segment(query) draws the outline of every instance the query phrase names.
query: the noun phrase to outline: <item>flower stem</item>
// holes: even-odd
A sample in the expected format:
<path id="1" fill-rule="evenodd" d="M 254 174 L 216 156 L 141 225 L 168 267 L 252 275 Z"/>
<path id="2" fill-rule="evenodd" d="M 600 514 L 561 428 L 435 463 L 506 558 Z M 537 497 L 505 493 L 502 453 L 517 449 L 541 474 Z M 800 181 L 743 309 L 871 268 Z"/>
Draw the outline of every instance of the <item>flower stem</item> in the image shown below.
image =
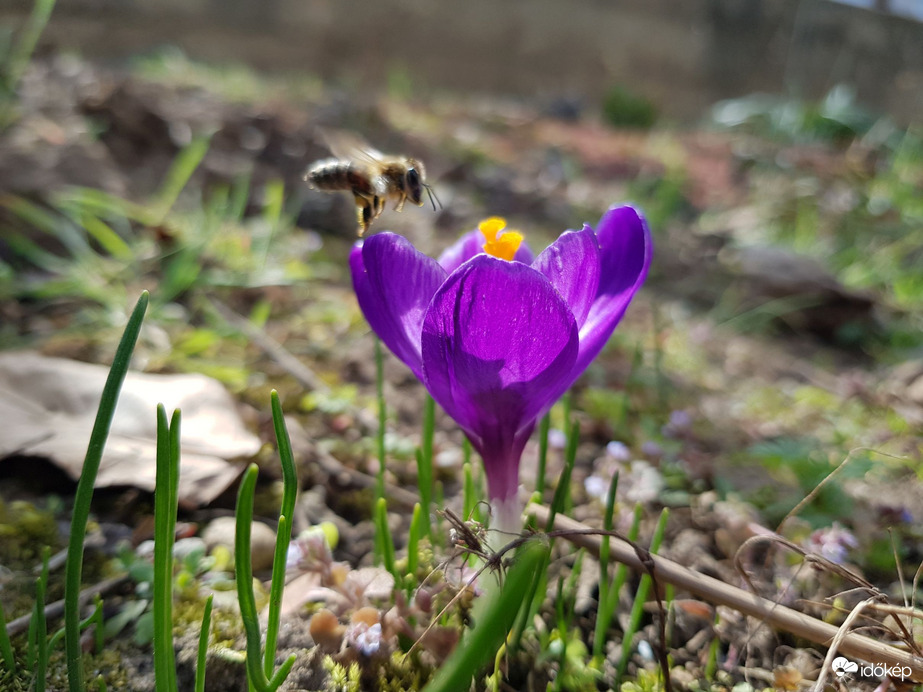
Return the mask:
<path id="1" fill-rule="evenodd" d="M 427 533 L 432 537 L 432 527 L 429 519 L 433 494 L 433 442 L 435 422 L 435 403 L 432 397 L 427 394 L 424 404 L 421 444 L 417 457 L 418 467 L 418 486 L 425 525 Z"/>
<path id="2" fill-rule="evenodd" d="M 538 462 L 538 471 L 535 490 L 541 498 L 544 495 L 548 445 L 548 438 L 550 426 L 550 412 L 540 420 L 538 443 L 539 441 Z"/>
<path id="3" fill-rule="evenodd" d="M 384 397 L 383 353 L 380 339 L 375 339 L 376 386 L 376 393 L 378 409 L 378 429 L 376 438 L 379 467 L 377 477 L 375 496 L 372 509 L 373 514 L 380 498 L 385 498 L 385 432 L 387 416 L 386 404 Z"/>

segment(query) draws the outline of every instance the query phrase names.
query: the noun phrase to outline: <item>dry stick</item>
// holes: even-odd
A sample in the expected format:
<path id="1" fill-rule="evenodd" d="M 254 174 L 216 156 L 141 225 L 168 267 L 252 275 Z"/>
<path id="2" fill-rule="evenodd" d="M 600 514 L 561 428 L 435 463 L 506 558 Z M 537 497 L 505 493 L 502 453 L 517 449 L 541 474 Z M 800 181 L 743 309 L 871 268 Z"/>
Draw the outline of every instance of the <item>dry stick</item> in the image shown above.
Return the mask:
<path id="1" fill-rule="evenodd" d="M 875 603 L 875 599 L 871 598 L 859 603 L 850 613 L 844 621 L 841 626 L 829 648 L 819 675 L 814 687 L 814 692 L 820 692 L 823 690 L 829 670 L 831 670 L 833 661 L 837 653 L 838 648 L 843 640 L 848 634 L 849 629 L 865 608 Z"/>
<path id="2" fill-rule="evenodd" d="M 91 601 L 96 594 L 103 596 L 116 590 L 130 581 L 130 576 L 126 573 L 108 579 L 86 588 L 80 592 L 79 603 L 84 606 Z M 8 635 L 14 636 L 27 630 L 33 615 L 29 613 L 8 622 L 6 628 Z M 64 599 L 48 604 L 45 608 L 45 618 L 49 621 L 62 615 L 64 608 Z"/>
<path id="3" fill-rule="evenodd" d="M 670 583 L 710 602 L 727 606 L 763 621 L 770 626 L 787 631 L 812 642 L 825 646 L 830 644 L 838 634 L 839 628 L 687 568 L 658 555 L 650 555 L 654 573 L 662 583 Z M 868 662 L 909 667 L 913 680 L 923 680 L 923 659 L 894 647 L 854 633 L 844 635 L 838 647 L 841 654 Z M 587 549 L 598 556 L 602 532 L 558 514 L 555 519 L 555 530 L 574 534 L 563 536 L 576 545 Z M 647 572 L 650 566 L 643 563 L 632 546 L 618 537 L 610 537 L 610 557 L 638 572 Z M 541 525 L 546 522 L 549 515 L 548 508 L 538 505 L 530 505 L 526 510 Z"/>

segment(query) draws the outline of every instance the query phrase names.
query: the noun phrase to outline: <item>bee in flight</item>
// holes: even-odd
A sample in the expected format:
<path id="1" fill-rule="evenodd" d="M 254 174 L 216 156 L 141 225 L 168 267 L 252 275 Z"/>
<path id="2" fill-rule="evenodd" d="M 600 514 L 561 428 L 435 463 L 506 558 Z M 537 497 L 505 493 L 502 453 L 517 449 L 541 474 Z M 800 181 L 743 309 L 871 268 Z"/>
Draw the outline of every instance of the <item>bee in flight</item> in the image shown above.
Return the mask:
<path id="1" fill-rule="evenodd" d="M 317 161 L 308 168 L 304 178 L 312 187 L 324 191 L 348 191 L 353 194 L 357 207 L 358 233 L 360 237 L 367 231 L 373 221 L 380 216 L 388 200 L 395 200 L 394 210 L 400 212 L 407 200 L 418 206 L 423 206 L 422 194 L 425 188 L 435 211 L 438 201 L 431 187 L 425 181 L 425 170 L 422 162 L 409 157 L 385 155 L 372 148 L 361 140 L 341 132 L 334 133 L 324 132 L 323 135 L 334 157 Z"/>

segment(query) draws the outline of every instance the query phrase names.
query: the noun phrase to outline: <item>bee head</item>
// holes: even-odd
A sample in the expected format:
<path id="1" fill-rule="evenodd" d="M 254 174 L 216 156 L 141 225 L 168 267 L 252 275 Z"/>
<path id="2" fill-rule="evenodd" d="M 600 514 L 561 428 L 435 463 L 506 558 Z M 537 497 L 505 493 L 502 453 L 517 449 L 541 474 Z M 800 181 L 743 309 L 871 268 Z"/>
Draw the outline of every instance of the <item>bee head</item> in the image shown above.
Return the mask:
<path id="1" fill-rule="evenodd" d="M 437 204 L 441 206 L 431 186 L 425 182 L 425 169 L 422 163 L 413 159 L 409 159 L 404 178 L 404 190 L 409 200 L 418 206 L 423 206 L 422 196 L 424 189 L 428 195 L 433 206 L 434 212 L 437 208 Z"/>
<path id="2" fill-rule="evenodd" d="M 413 159 L 408 159 L 406 171 L 404 177 L 404 190 L 409 200 L 418 206 L 423 206 L 422 196 L 424 188 L 428 187 L 425 182 L 425 170 L 423 164 Z"/>

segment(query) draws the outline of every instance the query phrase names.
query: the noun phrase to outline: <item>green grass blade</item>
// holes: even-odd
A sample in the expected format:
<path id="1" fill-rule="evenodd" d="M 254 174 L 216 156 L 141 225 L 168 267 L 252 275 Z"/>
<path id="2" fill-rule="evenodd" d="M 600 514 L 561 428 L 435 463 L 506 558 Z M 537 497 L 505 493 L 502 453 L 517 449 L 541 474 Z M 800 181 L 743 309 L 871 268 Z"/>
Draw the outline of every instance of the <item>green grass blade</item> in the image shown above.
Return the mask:
<path id="1" fill-rule="evenodd" d="M 611 614 L 610 617 L 614 614 L 618 606 L 618 601 L 620 592 L 626 581 L 628 576 L 628 567 L 623 564 L 619 564 L 616 570 L 611 583 L 608 589 L 608 602 L 601 607 Z M 627 537 L 629 541 L 636 542 L 640 532 L 640 524 L 643 512 L 643 509 L 640 504 L 636 504 L 634 509 L 632 521 Z"/>
<path id="2" fill-rule="evenodd" d="M 614 612 L 604 606 L 609 602 L 609 590 L 610 586 L 609 571 L 610 544 L 609 536 L 605 535 L 601 539 L 599 558 L 599 589 L 598 602 L 601 606 L 598 610 L 595 628 L 592 653 L 594 658 L 598 658 L 602 656 L 608 629 Z M 612 531 L 614 527 L 614 512 L 616 492 L 619 476 L 617 472 L 613 477 L 608 491 L 603 526 L 605 531 Z"/>
<path id="3" fill-rule="evenodd" d="M 416 574 L 419 564 L 419 541 L 422 536 L 426 535 L 422 517 L 422 508 L 420 503 L 415 503 L 412 514 L 409 532 L 407 551 L 407 574 L 410 575 L 409 585 L 411 594 L 415 583 L 414 575 Z"/>
<path id="4" fill-rule="evenodd" d="M 378 412 L 378 428 L 376 436 L 376 446 L 379 462 L 379 467 L 376 479 L 375 496 L 372 509 L 374 514 L 378 500 L 385 497 L 385 472 L 386 456 L 385 437 L 387 417 L 387 412 L 384 394 L 383 353 L 380 339 L 375 338 L 376 387 L 376 396 Z"/>
<path id="5" fill-rule="evenodd" d="M 96 654 L 101 654 L 104 647 L 104 627 L 105 625 L 103 611 L 103 607 L 104 603 L 102 598 L 97 593 L 94 598 L 93 629 L 95 649 Z"/>
<path id="6" fill-rule="evenodd" d="M 559 513 L 563 513 L 570 500 L 570 480 L 575 462 L 579 433 L 579 423 L 575 422 L 570 426 L 565 455 L 565 465 L 557 486 L 550 508 L 549 517 L 545 531 L 549 532 L 553 529 L 555 516 Z"/>
<path id="7" fill-rule="evenodd" d="M 380 550 L 382 551 L 382 558 L 385 569 L 393 575 L 395 580 L 395 586 L 399 588 L 402 582 L 402 576 L 396 566 L 396 562 L 394 546 L 387 519 L 387 501 L 383 498 L 379 498 L 376 504 L 376 509 L 374 517 L 375 531 Z"/>
<path id="8" fill-rule="evenodd" d="M 519 549 L 501 587 L 484 597 L 475 618 L 475 627 L 469 631 L 453 653 L 436 674 L 433 680 L 424 688 L 424 692 L 454 692 L 468 689 L 472 678 L 498 651 L 524 604 L 540 568 L 547 560 L 549 553 L 548 545 L 536 540 L 527 543 Z"/>
<path id="9" fill-rule="evenodd" d="M 429 518 L 432 506 L 434 473 L 433 472 L 433 442 L 435 422 L 435 403 L 431 396 L 427 394 L 425 398 L 423 413 L 423 423 L 420 449 L 417 456 L 418 468 L 418 487 L 421 506 L 423 510 L 423 518 L 426 524 L 427 533 L 431 535 L 432 527 Z"/>
<path id="10" fill-rule="evenodd" d="M 236 177 L 233 183 L 228 204 L 228 208 L 227 217 L 231 220 L 238 223 L 243 220 L 246 210 L 250 194 L 251 174 L 249 173 Z"/>
<path id="11" fill-rule="evenodd" d="M 179 410 L 174 413 L 173 424 L 168 423 L 165 409 L 161 403 L 157 408 L 157 441 L 155 513 L 154 567 L 153 596 L 154 636 L 153 640 L 155 684 L 156 692 L 171 692 L 176 689 L 176 671 L 172 629 L 173 569 L 173 550 L 176 517 L 175 492 L 179 464 L 178 451 L 174 445 L 174 438 L 178 441 L 179 421 Z"/>
<path id="12" fill-rule="evenodd" d="M 550 427 L 550 413 L 544 416 L 540 421 L 538 439 L 539 444 L 538 457 L 538 471 L 535 489 L 539 496 L 543 497 L 546 484 L 546 475 L 548 444 L 548 439 Z"/>
<path id="13" fill-rule="evenodd" d="M 15 675 L 17 668 L 15 658 L 12 647 L 11 641 L 6 629 L 7 621 L 2 606 L 0 602 L 0 656 L 7 669 Z"/>
<path id="14" fill-rule="evenodd" d="M 275 434 L 279 451 L 283 478 L 283 495 L 277 532 L 270 591 L 270 597 L 264 658 L 264 672 L 267 677 L 272 676 L 278 637 L 281 608 L 285 578 L 287 554 L 291 538 L 291 519 L 294 514 L 298 484 L 293 454 L 290 441 L 277 391 L 273 390 L 271 394 L 271 407 Z"/>
<path id="15" fill-rule="evenodd" d="M 201 137 L 195 139 L 176 156 L 167 175 L 159 193 L 157 202 L 154 204 L 156 223 L 162 223 L 173 207 L 180 194 L 199 165 L 207 152 L 210 142 L 209 138 Z"/>
<path id="16" fill-rule="evenodd" d="M 261 665 L 261 636 L 254 594 L 250 543 L 254 496 L 259 469 L 256 464 L 250 464 L 245 472 L 239 489 L 236 513 L 235 556 L 235 577 L 242 622 L 244 627 L 247 643 L 246 665 L 250 684 L 259 692 L 270 692 L 270 687 Z"/>
<path id="17" fill-rule="evenodd" d="M 43 550 L 42 557 L 42 570 L 40 578 L 36 581 L 36 600 L 33 615 L 34 627 L 30 627 L 30 633 L 34 633 L 34 648 L 35 652 L 34 665 L 34 677 L 33 688 L 34 692 L 44 692 L 46 688 L 46 681 L 49 652 L 49 644 L 47 634 L 47 625 L 45 611 L 46 593 L 49 569 L 50 548 L 46 546 Z"/>
<path id="18" fill-rule="evenodd" d="M 136 304 L 116 352 L 102 395 L 75 496 L 65 572 L 65 591 L 64 600 L 66 659 L 70 692 L 83 692 L 85 686 L 80 639 L 79 597 L 82 572 L 83 544 L 85 538 L 94 486 L 105 444 L 113 418 L 120 390 L 130 363 L 131 354 L 135 346 L 149 299 L 149 294 L 144 290 Z"/>
<path id="19" fill-rule="evenodd" d="M 616 677 L 617 682 L 621 681 L 628 664 L 633 638 L 640 625 L 645 602 L 649 594 L 652 584 L 651 574 L 644 573 L 641 577 L 629 618 L 629 625 L 624 634 L 621 656 Z M 654 532 L 649 550 L 651 554 L 656 554 L 662 542 L 670 510 L 664 508 Z"/>
<path id="20" fill-rule="evenodd" d="M 197 655 L 197 661 L 195 679 L 195 692 L 204 692 L 205 688 L 206 660 L 209 638 L 212 608 L 214 595 L 210 594 L 206 600 L 198 644 Z"/>
<path id="21" fill-rule="evenodd" d="M 33 3 L 32 10 L 25 26 L 22 31 L 18 40 L 7 57 L 5 88 L 11 94 L 16 91 L 18 84 L 28 66 L 37 44 L 49 20 L 56 0 L 37 0 Z"/>
<path id="22" fill-rule="evenodd" d="M 134 254 L 130 247 L 112 227 L 93 214 L 85 213 L 81 216 L 80 222 L 85 231 L 93 238 L 106 253 L 117 259 L 127 263 L 134 259 Z"/>

